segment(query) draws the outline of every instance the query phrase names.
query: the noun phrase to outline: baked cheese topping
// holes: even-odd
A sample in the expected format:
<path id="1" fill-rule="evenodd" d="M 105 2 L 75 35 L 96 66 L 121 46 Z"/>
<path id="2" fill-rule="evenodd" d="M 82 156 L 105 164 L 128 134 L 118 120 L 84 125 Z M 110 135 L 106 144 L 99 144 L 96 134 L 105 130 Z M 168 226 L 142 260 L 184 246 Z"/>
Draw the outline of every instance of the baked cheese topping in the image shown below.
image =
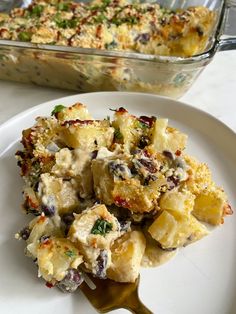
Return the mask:
<path id="1" fill-rule="evenodd" d="M 203 52 L 207 44 L 212 31 L 215 19 L 215 13 L 204 6 L 190 7 L 184 10 L 171 11 L 162 7 L 156 3 L 138 3 L 130 4 L 130 2 L 125 0 L 96 0 L 87 4 L 81 2 L 77 3 L 70 1 L 52 1 L 35 0 L 28 8 L 24 8 L 13 9 L 9 16 L 5 15 L 0 15 L 0 38 L 5 39 L 31 42 L 37 44 L 48 44 L 77 47 L 137 52 L 147 54 L 188 57 Z"/>
<path id="2" fill-rule="evenodd" d="M 59 105 L 54 108 L 51 117 L 38 117 L 34 126 L 23 131 L 22 142 L 24 148 L 16 153 L 22 176 L 26 183 L 23 191 L 25 212 L 37 216 L 15 236 L 26 241 L 26 254 L 37 263 L 40 275 L 46 280 L 48 286 L 56 285 L 65 291 L 75 291 L 82 281 L 84 272 L 88 272 L 101 279 L 108 278 L 121 282 L 134 282 L 138 277 L 141 266 L 158 266 L 174 255 L 177 250 L 202 238 L 210 232 L 206 223 L 216 226 L 222 224 L 226 215 L 233 214 L 225 193 L 212 179 L 210 170 L 207 165 L 186 154 L 187 135 L 168 125 L 168 120 L 155 117 L 142 116 L 138 117 L 131 114 L 124 108 L 114 109 L 114 119 L 108 118 L 101 120 L 93 119 L 84 105 L 77 103 L 70 107 Z"/>

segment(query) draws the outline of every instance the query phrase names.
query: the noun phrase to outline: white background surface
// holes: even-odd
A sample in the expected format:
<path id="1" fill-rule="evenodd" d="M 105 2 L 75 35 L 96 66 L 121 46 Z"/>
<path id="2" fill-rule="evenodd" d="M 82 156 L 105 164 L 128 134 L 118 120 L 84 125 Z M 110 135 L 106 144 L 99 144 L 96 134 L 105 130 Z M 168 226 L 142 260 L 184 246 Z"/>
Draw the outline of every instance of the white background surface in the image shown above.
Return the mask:
<path id="1" fill-rule="evenodd" d="M 202 73 L 186 95 L 180 99 L 181 100 L 206 111 L 223 121 L 236 131 L 236 51 L 231 51 L 227 52 L 218 52 L 213 60 Z M 36 105 L 52 99 L 75 94 L 75 92 L 69 91 L 64 91 L 57 89 L 42 88 L 42 87 L 0 81 L 0 123 L 2 123 L 17 113 Z"/>

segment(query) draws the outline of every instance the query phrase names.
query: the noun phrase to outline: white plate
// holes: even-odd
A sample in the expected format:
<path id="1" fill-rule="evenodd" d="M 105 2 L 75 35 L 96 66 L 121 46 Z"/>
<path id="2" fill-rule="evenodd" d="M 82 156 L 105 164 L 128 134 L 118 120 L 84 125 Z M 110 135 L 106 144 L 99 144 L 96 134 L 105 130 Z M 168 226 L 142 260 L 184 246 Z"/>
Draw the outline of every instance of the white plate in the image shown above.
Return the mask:
<path id="1" fill-rule="evenodd" d="M 55 105 L 60 104 L 70 105 L 79 101 L 87 105 L 94 117 L 101 118 L 111 114 L 109 108 L 125 107 L 132 113 L 140 115 L 155 115 L 169 118 L 170 124 L 179 128 L 189 135 L 188 152 L 196 156 L 199 160 L 207 162 L 213 171 L 213 176 L 216 182 L 224 187 L 234 208 L 235 208 L 236 168 L 236 135 L 227 127 L 211 116 L 199 110 L 176 101 L 151 95 L 132 93 L 92 93 L 72 96 L 42 104 L 24 112 L 11 119 L 0 127 L 0 201 L 1 205 L 0 210 L 0 314 L 26 314 L 31 313 L 56 314 L 88 314 L 96 313 L 91 306 L 80 293 L 69 295 L 63 294 L 56 289 L 47 289 L 42 280 L 37 280 L 37 271 L 31 260 L 25 257 L 23 253 L 24 242 L 17 242 L 14 238 L 14 233 L 28 222 L 30 217 L 22 215 L 20 208 L 22 183 L 14 157 L 15 151 L 20 147 L 19 140 L 21 136 L 21 130 L 32 125 L 36 116 L 49 114 Z M 227 218 L 224 225 L 216 229 L 206 238 L 184 249 L 173 259 L 159 268 L 147 269 L 142 269 L 141 276 L 140 296 L 144 303 L 156 314 L 232 314 L 236 312 L 236 215 Z M 119 310 L 115 313 L 128 313 L 124 310 Z"/>

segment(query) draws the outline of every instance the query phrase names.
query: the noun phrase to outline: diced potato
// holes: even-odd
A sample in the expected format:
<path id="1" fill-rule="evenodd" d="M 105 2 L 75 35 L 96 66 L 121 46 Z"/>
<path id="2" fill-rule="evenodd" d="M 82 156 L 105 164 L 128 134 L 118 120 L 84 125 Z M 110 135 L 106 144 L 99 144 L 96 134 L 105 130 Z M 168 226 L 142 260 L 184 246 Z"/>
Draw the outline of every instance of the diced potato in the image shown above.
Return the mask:
<path id="1" fill-rule="evenodd" d="M 114 119 L 112 125 L 115 129 L 115 138 L 116 142 L 123 144 L 123 147 L 125 151 L 130 151 L 132 148 L 137 147 L 139 142 L 142 135 L 148 135 L 149 131 L 149 129 L 146 125 L 141 122 L 140 122 L 138 118 L 134 116 L 129 114 L 124 108 L 120 108 L 115 112 Z"/>
<path id="2" fill-rule="evenodd" d="M 195 219 L 191 215 L 187 216 L 185 215 L 181 216 L 172 214 L 167 211 L 163 211 L 157 219 L 153 223 L 148 230 L 151 235 L 155 240 L 159 242 L 163 249 L 174 248 L 181 247 L 188 243 L 189 239 L 195 239 L 191 241 L 194 241 L 198 240 L 208 233 L 208 232 L 204 225 L 203 225 Z"/>
<path id="3" fill-rule="evenodd" d="M 72 106 L 63 108 L 61 111 L 56 114 L 57 119 L 62 122 L 69 120 L 77 120 L 75 119 L 84 120 L 91 120 L 92 118 L 87 109 L 84 105 L 80 103 L 77 103 Z"/>
<path id="4" fill-rule="evenodd" d="M 57 133 L 59 129 L 59 127 L 55 119 L 51 118 L 46 118 L 40 117 L 36 119 L 36 124 L 32 127 L 23 131 L 22 134 L 22 143 L 27 151 L 32 151 L 34 156 L 37 157 L 42 155 L 46 156 L 50 153 L 46 150 L 47 145 L 57 136 Z"/>
<path id="5" fill-rule="evenodd" d="M 56 162 L 52 169 L 52 173 L 59 177 L 69 177 L 76 181 L 78 188 L 79 194 L 81 198 L 91 197 L 93 193 L 93 181 L 91 167 L 91 152 L 79 149 L 71 150 L 67 148 L 63 148 L 58 152 L 55 155 Z"/>
<path id="6" fill-rule="evenodd" d="M 175 190 L 168 192 L 164 193 L 160 200 L 159 205 L 162 210 L 166 210 L 171 212 L 173 211 L 177 214 L 183 215 L 187 214 L 188 215 L 193 209 L 195 196 L 191 193 L 188 191 L 179 192 Z"/>
<path id="7" fill-rule="evenodd" d="M 109 124 L 109 121 L 105 120 L 101 121 L 89 120 L 84 121 L 73 121 L 67 121 L 62 125 L 61 132 L 61 136 L 63 140 L 68 147 L 74 148 L 78 148 L 91 151 L 98 149 L 103 146 L 109 147 L 113 144 L 114 130 Z"/>
<path id="8" fill-rule="evenodd" d="M 184 134 L 180 132 L 176 129 L 168 127 L 168 119 L 156 119 L 153 129 L 152 134 L 151 140 L 151 144 L 153 147 L 157 152 L 161 152 L 165 150 L 171 151 L 175 153 L 178 150 L 183 151 L 185 148 L 187 140 L 187 135 Z"/>
<path id="9" fill-rule="evenodd" d="M 101 202 L 105 204 L 110 205 L 113 203 L 112 190 L 113 190 L 114 182 L 112 177 L 110 174 L 107 163 L 104 159 L 96 159 L 92 161 L 92 172 L 94 184 L 94 189 L 96 196 Z"/>
<path id="10" fill-rule="evenodd" d="M 71 241 L 77 246 L 84 256 L 87 268 L 93 271 L 97 264 L 97 259 L 102 249 L 108 251 L 108 265 L 110 261 L 110 256 L 109 252 L 112 242 L 121 235 L 120 230 L 119 222 L 114 215 L 110 214 L 105 205 L 97 205 L 93 207 L 84 211 L 80 214 L 75 214 L 75 219 L 73 223 L 70 228 L 68 236 Z M 99 233 L 92 233 L 93 228 L 98 220 L 104 220 L 111 224 L 111 230 L 109 230 L 103 234 L 98 232 Z"/>
<path id="11" fill-rule="evenodd" d="M 37 217 L 30 222 L 29 227 L 30 231 L 30 235 L 26 242 L 27 242 L 26 254 L 34 259 L 37 258 L 37 253 L 38 247 L 40 243 L 40 238 L 43 236 L 62 236 L 62 233 L 60 229 L 60 221 L 57 222 L 57 221 L 44 216 L 44 215 L 39 216 L 41 217 Z"/>
<path id="12" fill-rule="evenodd" d="M 96 196 L 100 201 L 108 205 L 114 204 L 120 207 L 128 208 L 133 212 L 141 213 L 144 212 L 148 212 L 154 209 L 157 204 L 157 200 L 160 195 L 160 187 L 166 182 L 163 178 L 161 174 L 155 174 L 161 176 L 156 181 L 152 181 L 147 185 L 142 185 L 139 179 L 132 177 L 129 169 L 127 169 L 127 164 L 124 163 L 123 166 L 124 171 L 118 174 L 122 175 L 122 179 L 118 178 L 113 174 L 109 170 L 109 163 L 112 162 L 112 158 L 99 159 L 93 160 L 92 165 L 92 170 L 94 182 L 94 188 Z M 128 163 L 128 162 L 129 161 L 122 160 Z"/>
<path id="13" fill-rule="evenodd" d="M 40 179 L 39 190 L 39 196 L 43 205 L 47 207 L 54 207 L 57 213 L 61 214 L 72 211 L 78 207 L 79 203 L 77 192 L 76 188 L 71 181 L 65 181 L 61 178 L 57 178 L 47 173 L 41 175 Z"/>
<path id="14" fill-rule="evenodd" d="M 45 241 L 41 243 L 38 249 L 37 254 L 37 261 L 39 269 L 39 273 L 45 280 L 49 282 L 53 280 L 60 281 L 64 278 L 68 269 L 72 268 L 77 269 L 78 266 L 83 262 L 83 258 L 80 254 L 77 248 L 68 239 L 60 238 L 53 238 Z"/>
<path id="15" fill-rule="evenodd" d="M 132 178 L 128 180 L 120 181 L 115 182 L 114 187 L 112 193 L 113 198 L 113 202 L 118 206 L 128 208 L 133 212 L 138 213 L 149 212 L 154 209 L 157 204 L 157 200 L 160 195 L 159 186 L 158 180 L 149 184 L 151 185 L 145 186 L 141 185 L 140 181 L 136 179 Z"/>
<path id="16" fill-rule="evenodd" d="M 135 129 L 134 127 L 136 120 L 136 118 L 128 113 L 126 110 L 119 110 L 115 113 L 114 118 L 114 120 L 112 124 L 116 131 L 115 135 L 117 135 L 115 139 L 119 142 L 123 144 L 124 144 L 124 149 L 129 151 L 137 142 L 138 140 L 138 134 Z"/>
<path id="17" fill-rule="evenodd" d="M 198 219 L 205 222 L 215 225 L 220 225 L 223 221 L 223 217 L 225 213 L 225 209 L 228 205 L 227 198 L 224 192 L 220 188 L 216 187 L 212 187 L 211 189 L 206 189 L 204 190 L 196 197 L 194 207 L 192 214 Z"/>
<path id="18" fill-rule="evenodd" d="M 201 193 L 203 190 L 209 187 L 213 184 L 212 180 L 211 173 L 206 163 L 201 163 L 194 158 L 190 156 L 185 155 L 184 158 L 188 167 L 189 167 L 188 171 L 189 177 L 188 179 L 185 183 L 186 188 L 192 192 L 192 193 L 197 194 Z"/>
<path id="19" fill-rule="evenodd" d="M 111 248 L 112 257 L 112 263 L 110 267 L 107 271 L 108 278 L 112 279 L 119 282 L 134 282 L 137 278 L 139 274 L 141 262 L 145 249 L 146 241 L 144 236 L 142 232 L 138 231 L 132 231 L 125 234 L 121 237 L 115 241 Z"/>

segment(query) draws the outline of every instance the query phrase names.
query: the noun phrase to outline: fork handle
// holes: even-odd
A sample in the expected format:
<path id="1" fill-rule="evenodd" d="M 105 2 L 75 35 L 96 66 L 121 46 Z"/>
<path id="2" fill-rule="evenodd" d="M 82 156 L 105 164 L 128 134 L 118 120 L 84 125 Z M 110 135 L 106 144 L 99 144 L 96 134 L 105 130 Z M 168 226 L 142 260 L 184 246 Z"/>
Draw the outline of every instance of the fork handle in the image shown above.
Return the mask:
<path id="1" fill-rule="evenodd" d="M 135 314 L 153 314 L 153 312 L 151 312 L 140 300 L 139 303 L 138 303 L 134 305 L 127 305 L 126 308 L 127 309 L 132 313 Z"/>
<path id="2" fill-rule="evenodd" d="M 136 314 L 153 314 L 153 312 L 152 312 L 143 304 L 139 298 L 137 291 L 134 291 L 125 301 L 123 307 L 131 312 L 131 313 Z"/>

